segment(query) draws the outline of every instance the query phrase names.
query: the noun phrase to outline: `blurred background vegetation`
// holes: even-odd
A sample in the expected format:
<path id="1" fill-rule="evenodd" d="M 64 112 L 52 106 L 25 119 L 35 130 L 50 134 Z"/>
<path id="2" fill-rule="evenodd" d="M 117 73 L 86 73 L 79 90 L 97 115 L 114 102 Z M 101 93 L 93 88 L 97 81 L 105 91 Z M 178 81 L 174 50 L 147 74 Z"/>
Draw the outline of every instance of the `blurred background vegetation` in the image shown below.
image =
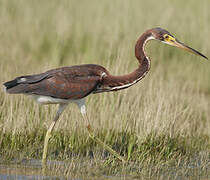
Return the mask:
<path id="1" fill-rule="evenodd" d="M 21 75 L 39 73 L 53 68 L 90 63 L 104 65 L 112 74 L 119 75 L 131 72 L 138 64 L 134 55 L 134 48 L 136 40 L 145 30 L 155 27 L 161 27 L 166 29 L 181 41 L 210 57 L 210 44 L 209 40 L 210 28 L 210 0 L 196 1 L 184 1 L 180 0 L 172 1 L 165 0 L 159 1 L 119 0 L 111 1 L 65 0 L 61 1 L 55 0 L 48 1 L 36 0 L 1 0 L 0 5 L 0 84 Z M 117 134 L 122 132 L 129 133 L 128 147 L 146 140 L 154 134 L 150 140 L 160 136 L 175 138 L 179 136 L 189 139 L 193 137 L 205 137 L 205 148 L 209 149 L 210 121 L 210 64 L 206 60 L 178 49 L 153 41 L 146 46 L 147 55 L 152 59 L 152 66 L 150 72 L 142 81 L 130 88 L 119 92 L 92 95 L 87 98 L 88 113 L 95 131 L 102 134 L 101 138 L 111 145 L 120 140 Z M 54 117 L 57 107 L 56 105 L 46 106 L 39 106 L 23 95 L 7 95 L 1 90 L 0 95 L 0 123 L 2 155 L 12 141 L 9 137 L 17 133 L 33 134 L 35 130 L 41 132 L 41 137 L 45 135 L 40 129 L 46 129 Z M 74 147 L 81 150 L 88 137 L 76 105 L 70 105 L 61 118 L 55 129 L 56 132 L 65 132 L 62 136 L 57 133 L 58 141 L 52 141 L 52 147 L 57 147 L 61 139 L 76 133 L 84 137 L 71 142 L 67 141 L 63 148 Z M 147 151 L 146 149 L 139 151 L 131 148 L 136 154 Z M 87 151 L 92 146 L 90 142 L 90 146 L 84 147 Z M 195 148 L 202 149 L 202 143 Z M 128 149 L 121 143 L 120 148 Z M 193 148 L 195 141 L 190 141 Z M 135 142 L 130 141 L 134 136 Z M 43 142 L 42 137 L 38 142 Z"/>

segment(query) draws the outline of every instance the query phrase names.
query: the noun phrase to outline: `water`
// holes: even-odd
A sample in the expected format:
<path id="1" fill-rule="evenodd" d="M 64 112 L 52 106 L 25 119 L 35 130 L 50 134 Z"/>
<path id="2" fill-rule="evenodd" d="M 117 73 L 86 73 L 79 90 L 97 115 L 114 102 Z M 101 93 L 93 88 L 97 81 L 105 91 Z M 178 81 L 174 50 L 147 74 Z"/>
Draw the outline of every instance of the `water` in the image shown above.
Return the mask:
<path id="1" fill-rule="evenodd" d="M 137 176 L 124 175 L 122 176 L 112 176 L 102 175 L 95 177 L 89 177 L 81 178 L 68 178 L 64 177 L 65 167 L 72 168 L 68 164 L 61 161 L 48 161 L 48 166 L 50 170 L 43 175 L 42 171 L 41 160 L 24 160 L 20 163 L 14 162 L 11 164 L 0 164 L 0 180 L 35 180 L 33 179 L 42 180 L 78 180 L 89 179 L 112 180 L 118 180 L 145 179 L 139 175 Z M 200 161 L 194 160 L 188 164 L 178 166 L 174 167 L 163 167 L 163 171 L 161 170 L 158 171 L 156 178 L 154 178 L 154 171 L 151 169 L 151 175 L 153 178 L 148 178 L 150 179 L 174 179 L 178 180 L 187 179 L 195 180 L 193 179 L 206 180 L 210 180 L 210 161 L 207 159 L 205 168 L 201 167 Z M 80 161 L 80 167 L 85 166 Z M 79 173 L 76 177 L 80 177 Z M 127 172 L 129 175 L 128 171 Z"/>
<path id="2" fill-rule="evenodd" d="M 0 180 L 35 180 L 33 179 L 42 180 L 82 180 L 84 179 L 76 178 L 68 178 L 61 175 L 56 176 L 54 172 L 53 171 L 49 171 L 45 173 L 48 175 L 43 175 L 42 170 L 41 161 L 39 160 L 24 160 L 20 163 L 8 164 L 0 164 Z M 58 166 L 63 167 L 61 166 L 65 166 L 65 163 L 61 161 L 48 161 L 48 167 Z M 100 179 L 101 180 L 109 179 L 110 180 L 117 180 L 121 179 L 121 177 L 105 176 L 101 176 Z"/>
<path id="3" fill-rule="evenodd" d="M 7 164 L 1 164 L 0 167 L 0 180 L 22 180 L 32 180 L 36 179 L 41 180 L 55 180 L 60 179 L 66 180 L 69 179 L 61 176 L 42 175 L 41 161 L 39 160 L 31 160 L 25 161 L 25 160 L 18 164 L 11 164 L 5 165 Z M 49 161 L 49 164 L 58 164 L 63 162 L 59 162 Z M 79 179 L 70 179 L 73 180 L 81 180 Z M 49 171 L 48 174 L 50 174 Z"/>

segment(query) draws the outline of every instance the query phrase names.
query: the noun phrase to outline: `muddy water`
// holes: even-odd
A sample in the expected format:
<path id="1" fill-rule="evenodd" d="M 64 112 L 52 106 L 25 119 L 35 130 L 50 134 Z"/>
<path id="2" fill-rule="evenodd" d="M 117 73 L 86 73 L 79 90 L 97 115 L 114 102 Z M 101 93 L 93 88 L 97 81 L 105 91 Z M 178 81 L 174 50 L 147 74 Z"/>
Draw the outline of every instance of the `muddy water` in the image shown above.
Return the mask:
<path id="1" fill-rule="evenodd" d="M 28 160 L 26 161 L 22 161 L 21 163 L 7 164 L 0 164 L 0 180 L 32 180 L 36 179 L 39 180 L 82 180 L 84 179 L 76 178 L 67 178 L 65 177 L 60 175 L 56 176 L 54 174 L 56 173 L 47 171 L 47 175 L 43 175 L 42 169 L 41 162 L 40 160 Z M 103 180 L 107 180 L 105 179 L 112 180 L 116 180 L 123 179 L 120 177 L 107 176 L 103 176 L 98 179 Z M 58 166 L 63 166 L 64 164 L 63 162 L 55 161 L 48 161 L 48 166 L 52 166 L 51 167 L 55 165 Z M 92 179 L 96 179 L 95 177 Z"/>
<path id="2" fill-rule="evenodd" d="M 2 165 L 1 163 L 0 168 L 0 180 L 16 179 L 20 180 L 29 179 L 41 179 L 45 180 L 50 179 L 66 179 L 62 177 L 50 176 L 43 176 L 42 174 L 41 163 L 33 161 L 35 162 L 30 164 L 26 163 L 28 164 L 23 163 L 19 164 Z"/>
<path id="3" fill-rule="evenodd" d="M 4 164 L 0 164 L 0 180 L 29 180 L 39 179 L 44 180 L 55 180 L 59 179 L 64 180 L 70 179 L 68 180 L 80 180 L 87 179 L 87 178 L 68 178 L 64 177 L 60 172 L 58 176 L 54 171 L 48 171 L 46 175 L 43 175 L 41 165 L 41 161 L 39 160 L 29 160 L 25 161 L 20 162 L 22 163 Z M 206 180 L 210 180 L 210 166 L 209 168 L 210 163 L 209 160 L 206 164 L 206 168 L 202 169 L 199 164 L 195 161 L 196 163 L 191 164 L 188 166 L 181 167 L 167 168 L 167 173 L 165 172 L 159 172 L 157 176 L 159 180 L 160 179 L 175 179 L 179 180 L 186 179 L 190 179 L 195 180 L 193 179 Z M 143 179 L 138 176 L 137 177 L 127 176 L 120 176 L 116 177 L 103 175 L 99 177 L 88 178 L 89 179 L 112 180 L 123 180 L 139 179 Z M 53 167 L 54 165 L 63 167 L 66 163 L 59 161 L 48 161 L 48 167 Z M 183 170 L 186 173 L 182 173 Z M 151 176 L 154 177 L 154 174 Z"/>

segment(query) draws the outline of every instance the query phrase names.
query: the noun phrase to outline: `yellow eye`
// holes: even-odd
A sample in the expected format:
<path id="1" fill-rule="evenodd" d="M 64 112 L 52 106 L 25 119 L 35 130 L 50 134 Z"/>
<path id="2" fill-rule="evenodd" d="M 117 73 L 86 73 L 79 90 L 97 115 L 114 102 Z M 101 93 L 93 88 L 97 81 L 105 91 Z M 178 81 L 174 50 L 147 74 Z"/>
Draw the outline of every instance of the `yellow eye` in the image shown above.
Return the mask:
<path id="1" fill-rule="evenodd" d="M 167 35 L 164 36 L 165 39 L 169 39 L 169 36 Z"/>

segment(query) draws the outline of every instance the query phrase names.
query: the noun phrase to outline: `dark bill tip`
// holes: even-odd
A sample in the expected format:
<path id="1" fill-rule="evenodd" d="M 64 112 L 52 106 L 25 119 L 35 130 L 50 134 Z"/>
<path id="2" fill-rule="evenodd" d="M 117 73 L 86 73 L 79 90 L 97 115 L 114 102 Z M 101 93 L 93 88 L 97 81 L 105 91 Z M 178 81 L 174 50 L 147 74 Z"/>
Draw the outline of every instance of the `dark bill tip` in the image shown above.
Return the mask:
<path id="1" fill-rule="evenodd" d="M 191 52 L 192 50 L 195 54 L 199 55 L 208 60 L 208 58 L 204 55 L 198 51 L 192 48 L 187 46 L 187 48 L 191 49 Z"/>
<path id="2" fill-rule="evenodd" d="M 198 51 L 192 48 L 177 40 L 176 41 L 177 45 L 185 50 L 186 50 L 192 53 L 200 56 L 208 60 L 208 58 L 204 55 Z"/>

